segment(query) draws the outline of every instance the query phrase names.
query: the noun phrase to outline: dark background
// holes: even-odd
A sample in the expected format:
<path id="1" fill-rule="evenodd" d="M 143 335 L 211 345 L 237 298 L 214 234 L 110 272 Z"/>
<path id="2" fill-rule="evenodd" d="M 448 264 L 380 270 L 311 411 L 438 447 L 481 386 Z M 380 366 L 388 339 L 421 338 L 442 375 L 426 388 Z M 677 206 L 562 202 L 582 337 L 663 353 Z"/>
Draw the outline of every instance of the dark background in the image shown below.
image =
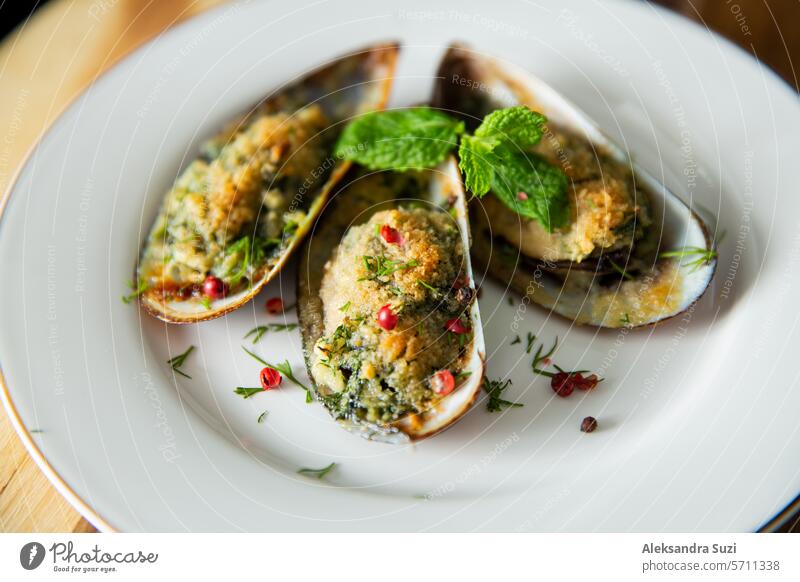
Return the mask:
<path id="1" fill-rule="evenodd" d="M 663 5 L 721 34 L 770 67 L 797 91 L 800 87 L 796 63 L 800 63 L 800 0 L 654 0 L 654 4 Z M 60 1 L 65 2 L 74 0 L 0 0 L 0 41 L 36 11 L 50 2 Z M 800 531 L 800 510 L 782 526 L 781 531 Z M 143 5 L 153 2 L 168 2 L 172 0 L 141 0 Z M 800 503 L 799 497 L 794 507 Z"/>
<path id="2" fill-rule="evenodd" d="M 796 63 L 800 64 L 800 0 L 657 0 L 652 3 L 663 5 L 721 34 L 740 46 L 773 69 L 792 87 L 799 91 L 798 75 Z M 0 0 L 0 39 L 6 35 L 49 0 Z"/>

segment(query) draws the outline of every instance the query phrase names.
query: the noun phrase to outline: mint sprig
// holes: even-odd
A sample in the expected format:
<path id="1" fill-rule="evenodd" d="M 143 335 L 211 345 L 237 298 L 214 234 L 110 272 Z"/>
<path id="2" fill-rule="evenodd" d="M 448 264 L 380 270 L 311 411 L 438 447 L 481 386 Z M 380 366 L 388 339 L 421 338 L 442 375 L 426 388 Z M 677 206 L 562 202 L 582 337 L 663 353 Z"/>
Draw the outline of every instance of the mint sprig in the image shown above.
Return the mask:
<path id="1" fill-rule="evenodd" d="M 475 131 L 474 136 L 481 139 L 499 139 L 505 143 L 512 144 L 519 149 L 530 148 L 539 142 L 544 132 L 544 127 L 547 121 L 545 116 L 524 106 L 516 106 L 494 111 L 485 116 L 481 124 Z"/>
<path id="2" fill-rule="evenodd" d="M 568 219 L 567 178 L 560 168 L 550 164 L 543 158 L 528 151 L 541 140 L 547 118 L 523 105 L 494 111 L 487 115 L 472 135 L 464 134 L 464 124 L 443 113 L 424 107 L 369 113 L 351 122 L 344 130 L 336 147 L 336 154 L 372 169 L 391 169 L 401 171 L 413 168 L 435 167 L 454 148 L 461 136 L 458 153 L 466 189 L 481 197 L 491 190 L 506 206 L 523 217 L 537 220 L 549 231 L 563 225 Z"/>
<path id="3" fill-rule="evenodd" d="M 500 140 L 496 138 L 471 136 L 467 135 L 462 137 L 459 149 L 459 166 L 464 176 L 465 185 L 468 190 L 479 196 L 483 196 L 491 189 L 494 175 L 492 153 L 500 144 Z"/>
<path id="4" fill-rule="evenodd" d="M 566 196 L 567 178 L 563 172 L 536 154 L 511 151 L 502 146 L 494 155 L 492 186 L 492 191 L 508 208 L 525 217 L 537 219 L 548 232 L 565 223 L 568 217 L 568 200 Z"/>
<path id="5" fill-rule="evenodd" d="M 370 169 L 387 169 L 402 170 L 432 167 L 441 162 L 456 145 L 458 136 L 464 132 L 464 123 L 440 112 L 426 107 L 411 108 L 368 113 L 350 122 L 340 136 L 335 149 L 336 156 L 352 160 Z"/>

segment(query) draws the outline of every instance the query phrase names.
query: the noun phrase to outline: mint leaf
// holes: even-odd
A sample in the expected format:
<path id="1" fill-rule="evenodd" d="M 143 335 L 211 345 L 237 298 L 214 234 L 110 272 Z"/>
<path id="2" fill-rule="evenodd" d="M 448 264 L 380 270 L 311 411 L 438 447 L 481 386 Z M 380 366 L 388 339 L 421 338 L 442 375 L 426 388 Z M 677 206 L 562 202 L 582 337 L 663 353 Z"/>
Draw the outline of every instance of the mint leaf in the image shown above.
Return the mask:
<path id="1" fill-rule="evenodd" d="M 459 149 L 459 167 L 463 173 L 466 188 L 478 196 L 482 196 L 490 190 L 494 172 L 490 157 L 492 150 L 500 144 L 499 138 L 481 138 L 467 135 L 462 137 Z"/>
<path id="2" fill-rule="evenodd" d="M 496 158 L 492 183 L 492 192 L 509 208 L 524 217 L 538 220 L 548 232 L 564 224 L 568 217 L 568 201 L 565 194 L 567 187 L 567 177 L 560 169 L 552 165 L 536 154 L 512 151 L 504 146 L 496 149 L 491 155 Z"/>
<path id="3" fill-rule="evenodd" d="M 459 135 L 464 132 L 464 123 L 447 115 L 426 107 L 414 108 L 367 113 L 348 124 L 336 144 L 335 156 L 355 161 L 369 169 L 388 169 L 401 170 L 432 167 L 441 162 L 455 146 Z"/>
<path id="4" fill-rule="evenodd" d="M 459 152 L 461 169 L 464 175 L 466 187 L 476 195 L 481 196 L 490 190 L 508 207 L 522 216 L 538 220 L 548 231 L 563 224 L 567 220 L 566 177 L 561 170 L 552 166 L 538 155 L 524 153 L 541 140 L 547 118 L 523 105 L 494 111 L 485 117 L 473 136 L 463 136 Z"/>
<path id="5" fill-rule="evenodd" d="M 527 149 L 538 143 L 544 132 L 544 128 L 547 118 L 543 115 L 524 106 L 518 106 L 494 111 L 486 116 L 475 132 L 475 136 L 480 138 L 495 137 L 501 139 L 513 149 Z"/>

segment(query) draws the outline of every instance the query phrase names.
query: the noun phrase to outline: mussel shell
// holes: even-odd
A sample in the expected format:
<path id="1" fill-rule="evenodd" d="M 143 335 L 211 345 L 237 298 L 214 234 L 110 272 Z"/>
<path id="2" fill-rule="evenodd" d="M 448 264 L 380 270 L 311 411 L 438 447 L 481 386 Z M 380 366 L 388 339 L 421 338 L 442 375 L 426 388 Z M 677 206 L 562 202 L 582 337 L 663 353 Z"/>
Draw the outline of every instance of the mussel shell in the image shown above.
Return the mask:
<path id="1" fill-rule="evenodd" d="M 470 218 L 474 240 L 472 256 L 476 266 L 541 306 L 578 323 L 611 328 L 644 326 L 672 317 L 689 309 L 703 294 L 710 284 L 717 265 L 715 256 L 699 266 L 686 264 L 678 259 L 675 269 L 678 296 L 675 305 L 631 323 L 608 317 L 597 308 L 629 286 L 642 282 L 641 278 L 665 268 L 672 259 L 658 259 L 658 251 L 697 247 L 712 252 L 714 244 L 706 224 L 692 209 L 645 170 L 633 162 L 625 151 L 604 134 L 588 116 L 545 83 L 523 69 L 483 55 L 456 44 L 449 48 L 439 67 L 432 101 L 434 106 L 462 118 L 468 127 L 474 129 L 485 115 L 499 108 L 523 104 L 546 115 L 550 121 L 590 141 L 595 147 L 631 169 L 636 183 L 647 195 L 652 224 L 646 237 L 655 246 L 647 257 L 635 258 L 636 249 L 599 254 L 579 263 L 562 261 L 546 264 L 539 260 L 524 256 L 516 246 L 508 252 L 509 243 L 498 243 L 478 199 L 470 204 Z M 640 272 L 633 272 L 633 282 L 613 275 L 612 263 L 626 266 L 630 262 L 646 267 Z M 564 278 L 578 274 L 585 283 L 567 288 Z"/>
<path id="2" fill-rule="evenodd" d="M 383 109 L 389 97 L 399 50 L 397 43 L 375 45 L 334 60 L 315 71 L 276 91 L 228 127 L 243 127 L 249 118 L 257 114 L 297 110 L 309 104 L 319 105 L 331 123 L 331 127 L 340 127 L 353 116 L 369 111 Z M 251 300 L 275 277 L 304 239 L 326 202 L 331 191 L 347 172 L 351 162 L 338 160 L 326 182 L 316 192 L 305 219 L 298 227 L 293 237 L 281 254 L 248 289 L 211 302 L 210 309 L 195 301 L 166 301 L 158 292 L 144 293 L 140 296 L 140 303 L 148 313 L 168 323 L 194 323 L 217 318 L 238 308 Z M 230 138 L 230 132 L 222 131 L 217 138 L 226 141 Z M 141 252 L 146 248 L 147 238 Z"/>
<path id="3" fill-rule="evenodd" d="M 297 306 L 304 356 L 315 392 L 319 397 L 330 393 L 328 387 L 315 384 L 312 368 L 313 348 L 324 333 L 324 308 L 319 293 L 325 269 L 325 265 L 350 226 L 366 222 L 375 212 L 413 201 L 399 192 L 392 200 L 370 195 L 355 197 L 345 186 L 331 198 L 301 252 L 297 285 Z M 434 408 L 419 414 L 406 416 L 389 425 L 383 426 L 351 421 L 339 421 L 344 428 L 367 439 L 390 443 L 402 443 L 426 438 L 443 430 L 461 417 L 476 401 L 480 391 L 485 371 L 485 346 L 477 299 L 471 305 L 469 314 L 474 332 L 463 372 L 469 372 L 468 378 L 450 394 L 439 401 Z M 421 202 L 449 209 L 456 219 L 465 251 L 471 246 L 466 201 L 456 160 L 451 157 L 435 169 L 425 173 L 430 177 L 426 197 Z M 465 274 L 474 282 L 474 277 L 468 251 L 465 254 Z M 358 172 L 352 170 L 349 178 L 356 179 Z"/>

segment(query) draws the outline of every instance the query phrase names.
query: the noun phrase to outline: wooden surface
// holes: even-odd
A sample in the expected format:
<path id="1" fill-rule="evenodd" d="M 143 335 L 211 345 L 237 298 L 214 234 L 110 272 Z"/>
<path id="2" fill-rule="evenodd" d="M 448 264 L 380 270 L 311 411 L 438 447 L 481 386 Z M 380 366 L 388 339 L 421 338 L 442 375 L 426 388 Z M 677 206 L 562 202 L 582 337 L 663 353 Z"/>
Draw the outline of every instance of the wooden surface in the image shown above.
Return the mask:
<path id="1" fill-rule="evenodd" d="M 177 22 L 221 2 L 216 0 L 52 0 L 28 22 L 6 38 L 0 47 L 0 132 L 4 137 L 0 142 L 0 192 L 5 192 L 14 171 L 38 136 L 81 90 L 118 59 L 140 44 Z M 95 531 L 53 488 L 23 448 L 4 412 L 0 414 L 0 531 L 82 532 Z M 771 2 L 772 13 L 764 10 L 763 0 L 738 0 L 752 29 L 748 35 L 725 3 L 699 0 L 690 3 L 679 0 L 662 0 L 668 5 L 721 31 L 775 67 L 794 86 L 798 82 L 789 57 L 799 58 L 800 36 L 793 27 L 798 19 L 798 1 Z M 776 29 L 775 21 L 784 23 L 787 34 L 782 37 Z"/>

